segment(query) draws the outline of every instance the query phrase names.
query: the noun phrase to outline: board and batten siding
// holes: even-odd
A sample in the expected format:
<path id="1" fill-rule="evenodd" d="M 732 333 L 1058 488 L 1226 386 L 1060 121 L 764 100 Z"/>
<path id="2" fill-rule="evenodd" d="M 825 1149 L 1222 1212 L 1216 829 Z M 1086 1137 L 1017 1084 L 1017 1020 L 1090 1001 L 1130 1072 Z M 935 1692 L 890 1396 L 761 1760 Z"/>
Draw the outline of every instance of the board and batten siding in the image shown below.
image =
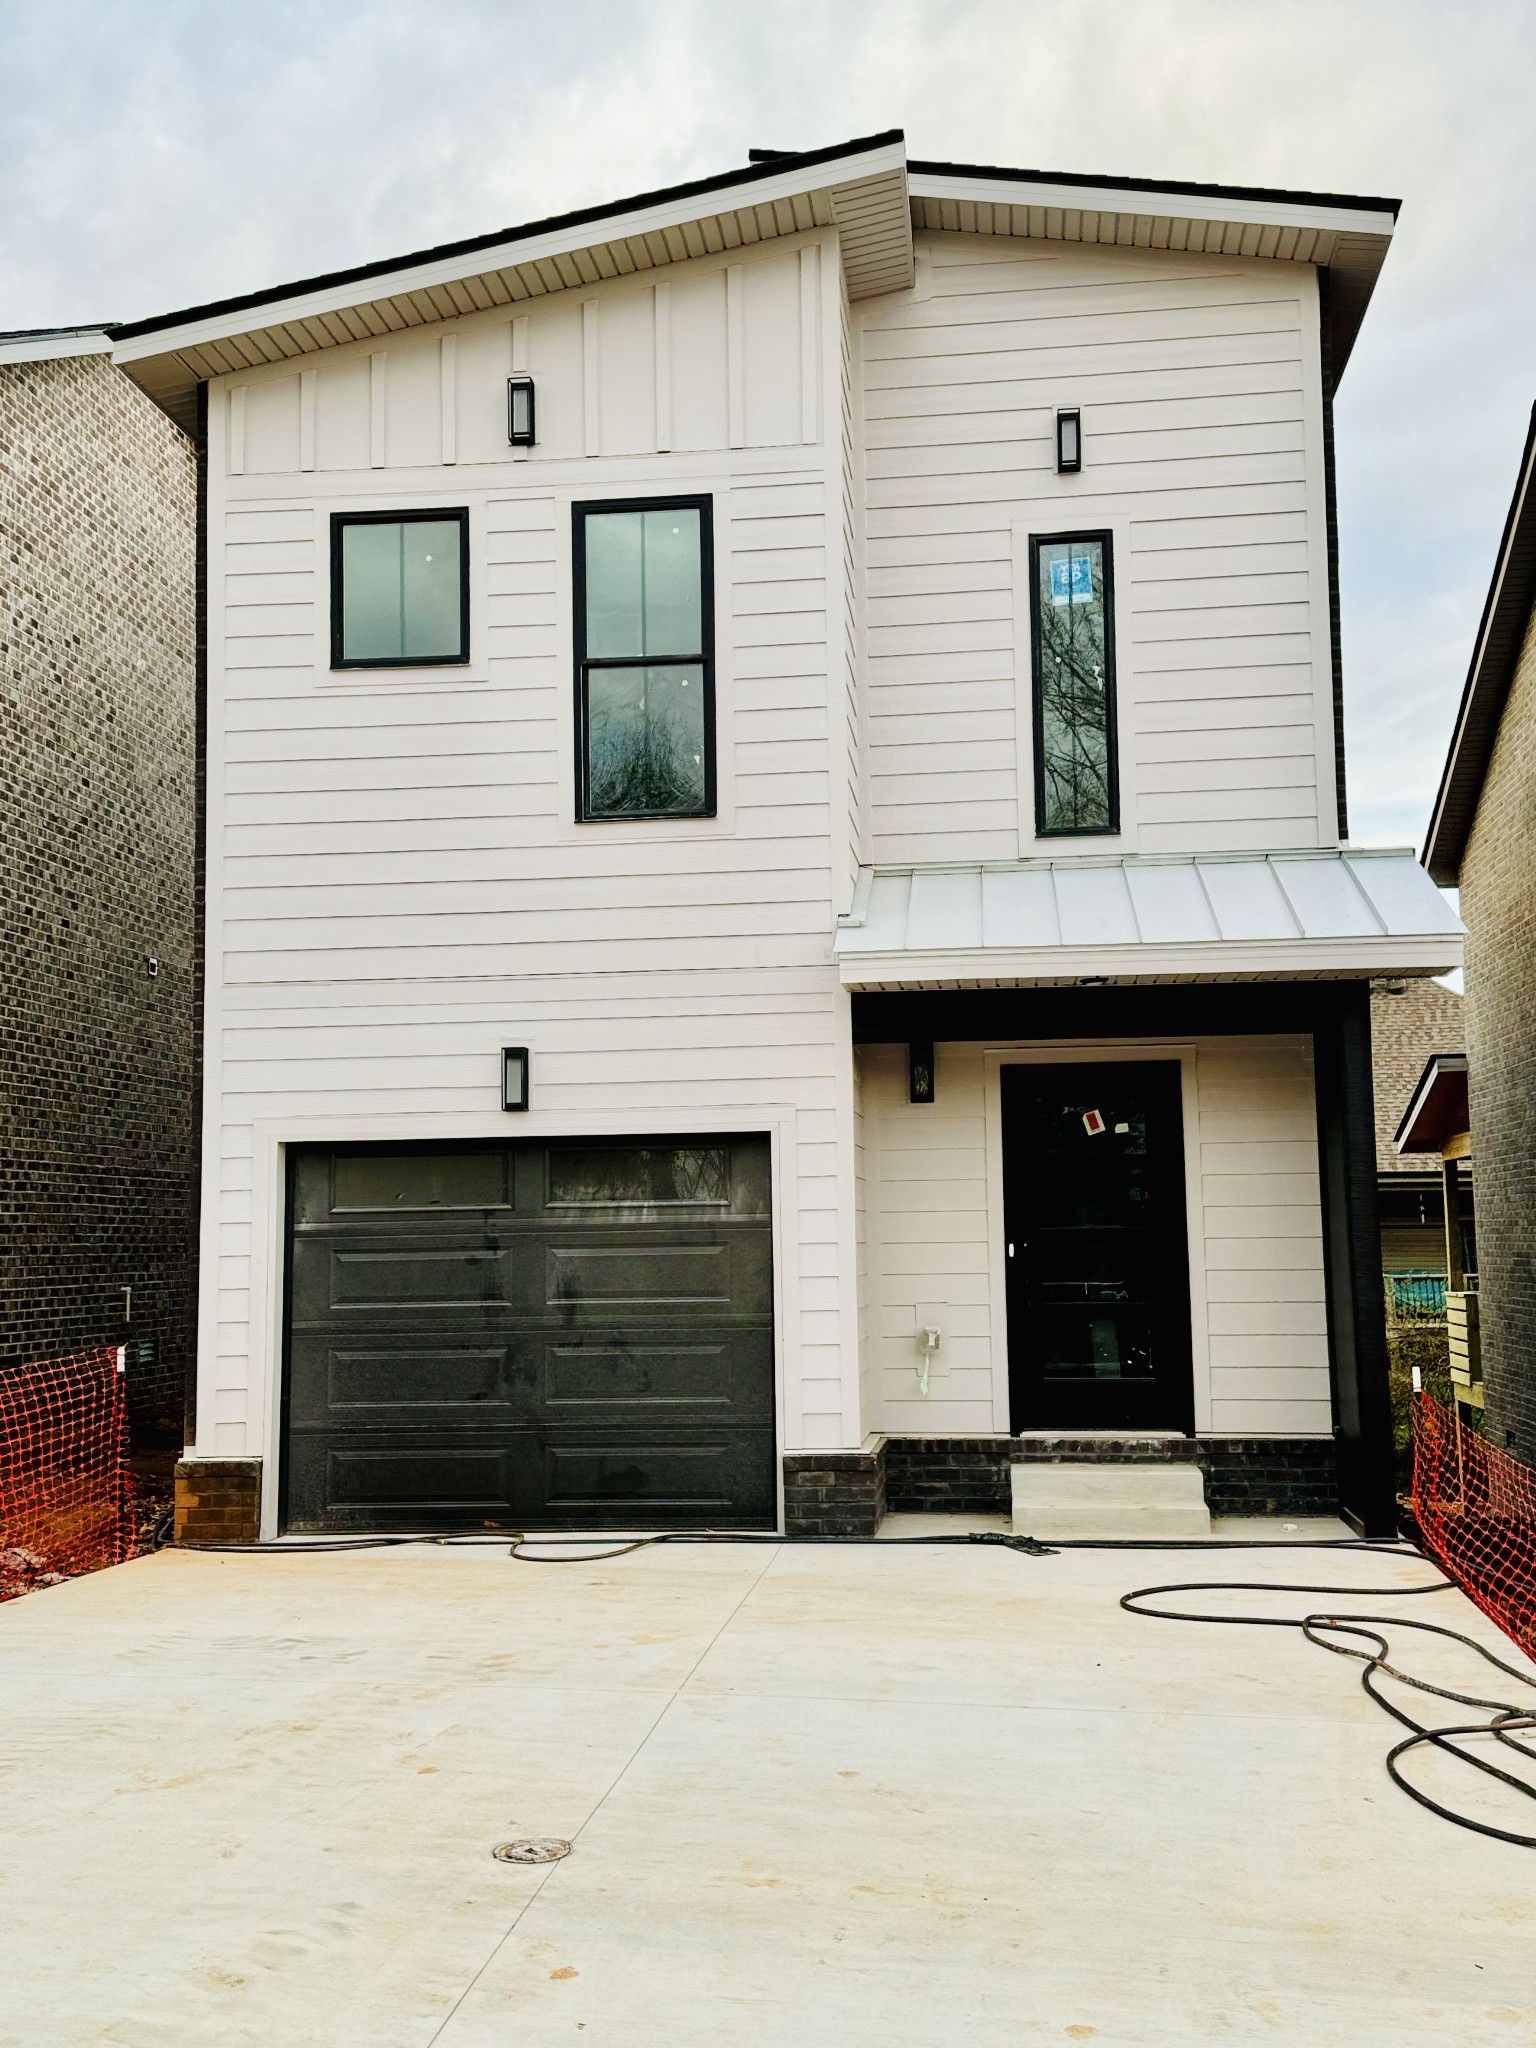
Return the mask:
<path id="1" fill-rule="evenodd" d="M 936 1046 L 937 1099 L 927 1106 L 908 1103 L 903 1047 L 867 1045 L 858 1053 L 863 1114 L 864 1232 L 869 1301 L 865 1334 L 866 1430 L 899 1433 L 988 1433 L 1009 1431 L 996 1076 L 998 1062 L 1046 1055 L 1046 1048 L 992 1049 L 976 1042 Z M 1200 1038 L 1182 1046 L 1187 1129 L 1196 1150 L 1189 1175 L 1196 1424 L 1202 1434 L 1331 1435 L 1332 1425 L 1315 1104 L 1310 1041 L 1300 1037 Z M 942 1311 L 944 1348 L 926 1398 L 919 1392 L 916 1335 L 919 1306 Z M 1118 1048 L 1127 1060 L 1174 1052 L 1167 1042 L 1147 1041 Z"/>
<path id="2" fill-rule="evenodd" d="M 777 1247 L 785 1444 L 816 1449 L 858 1440 L 855 1208 L 846 1155 L 854 1108 L 846 1000 L 831 969 L 831 935 L 855 857 L 846 572 L 849 488 L 842 452 L 843 316 L 835 247 L 827 235 L 679 266 L 664 280 L 597 285 L 214 383 L 210 392 L 209 974 L 204 1324 L 199 1447 L 220 1455 L 256 1454 L 272 1441 L 277 1221 L 262 1148 L 287 1137 L 479 1136 L 752 1126 L 770 1109 L 781 1144 Z M 715 502 L 720 816 L 706 821 L 574 824 L 570 506 L 580 499 L 704 492 Z M 457 505 L 471 512 L 471 660 L 464 670 L 333 672 L 329 665 L 329 515 L 336 510 Z M 537 378 L 540 444 L 523 452 L 506 445 L 506 376 L 517 368 Z M 534 1107 L 527 1120 L 499 1118 L 499 1047 L 531 1046 Z"/>
<path id="3" fill-rule="evenodd" d="M 1310 266 L 934 233 L 919 235 L 917 289 L 858 307 L 868 540 L 867 648 L 871 842 L 876 861 L 1008 860 L 1035 852 L 1247 850 L 1334 844 L 1337 838 L 1316 274 Z M 1034 534 L 1108 528 L 1114 538 L 1123 834 L 1113 841 L 1037 841 L 1034 835 L 1027 537 Z M 1083 410 L 1084 469 L 1063 477 L 1054 470 L 1054 412 L 1063 406 Z"/>

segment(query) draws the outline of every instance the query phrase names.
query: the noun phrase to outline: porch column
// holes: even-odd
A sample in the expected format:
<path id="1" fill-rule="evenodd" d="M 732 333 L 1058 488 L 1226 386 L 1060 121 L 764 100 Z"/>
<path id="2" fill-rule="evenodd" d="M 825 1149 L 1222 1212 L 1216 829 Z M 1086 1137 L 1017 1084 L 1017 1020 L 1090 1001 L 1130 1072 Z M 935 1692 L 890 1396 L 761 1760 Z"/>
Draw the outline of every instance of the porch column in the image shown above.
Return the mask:
<path id="1" fill-rule="evenodd" d="M 1441 1165 L 1448 1291 L 1464 1290 L 1466 1276 L 1464 1242 L 1460 1216 L 1459 1193 L 1459 1156 L 1443 1153 Z"/>
<path id="2" fill-rule="evenodd" d="M 1382 1288 L 1368 982 L 1360 981 L 1319 987 L 1314 1044 L 1331 1369 L 1333 1374 L 1341 1513 L 1365 1536 L 1390 1537 L 1396 1533 L 1396 1499 L 1391 1408 Z"/>

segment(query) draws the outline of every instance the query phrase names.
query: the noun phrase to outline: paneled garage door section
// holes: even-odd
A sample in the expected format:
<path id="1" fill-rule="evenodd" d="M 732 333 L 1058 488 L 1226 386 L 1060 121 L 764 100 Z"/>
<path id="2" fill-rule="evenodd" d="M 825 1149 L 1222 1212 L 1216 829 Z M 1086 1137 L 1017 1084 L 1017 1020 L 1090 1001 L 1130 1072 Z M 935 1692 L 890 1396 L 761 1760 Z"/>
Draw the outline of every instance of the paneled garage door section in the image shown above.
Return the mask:
<path id="1" fill-rule="evenodd" d="M 295 1529 L 473 1528 L 484 1526 L 774 1526 L 776 1501 L 769 1146 L 766 1137 L 296 1150 L 290 1164 L 291 1251 L 285 1413 L 284 1526 Z"/>

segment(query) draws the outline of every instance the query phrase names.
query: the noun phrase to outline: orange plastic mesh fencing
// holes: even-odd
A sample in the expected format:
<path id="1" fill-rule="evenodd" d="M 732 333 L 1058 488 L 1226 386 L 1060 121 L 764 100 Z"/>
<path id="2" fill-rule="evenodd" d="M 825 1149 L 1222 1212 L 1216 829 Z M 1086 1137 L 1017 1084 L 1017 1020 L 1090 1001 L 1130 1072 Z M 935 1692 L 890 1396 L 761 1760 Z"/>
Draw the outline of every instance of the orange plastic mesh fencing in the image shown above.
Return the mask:
<path id="1" fill-rule="evenodd" d="M 1473 1433 L 1444 1403 L 1424 1391 L 1415 1397 L 1413 1507 L 1425 1546 L 1462 1587 L 1469 1597 L 1529 1654 L 1536 1657 L 1536 1471 Z"/>
<path id="2" fill-rule="evenodd" d="M 104 1349 L 49 1362 L 0 1371 L 0 1601 L 124 1559 L 132 1546 L 132 1523 L 128 1432 L 124 1382 L 116 1350 Z"/>

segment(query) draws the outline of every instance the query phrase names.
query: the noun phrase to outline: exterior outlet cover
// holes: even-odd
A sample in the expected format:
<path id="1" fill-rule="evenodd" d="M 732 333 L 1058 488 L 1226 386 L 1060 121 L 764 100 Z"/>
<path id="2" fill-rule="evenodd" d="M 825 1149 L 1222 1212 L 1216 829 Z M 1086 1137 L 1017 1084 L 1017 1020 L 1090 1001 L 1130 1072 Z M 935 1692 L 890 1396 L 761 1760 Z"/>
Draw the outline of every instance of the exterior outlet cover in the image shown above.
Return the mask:
<path id="1" fill-rule="evenodd" d="M 930 1378 L 948 1375 L 951 1371 L 949 1347 L 949 1304 L 920 1304 L 915 1309 L 915 1343 L 921 1358 L 926 1359 Z M 929 1329 L 938 1329 L 941 1340 L 938 1350 L 928 1352 L 924 1346 L 924 1333 Z"/>

